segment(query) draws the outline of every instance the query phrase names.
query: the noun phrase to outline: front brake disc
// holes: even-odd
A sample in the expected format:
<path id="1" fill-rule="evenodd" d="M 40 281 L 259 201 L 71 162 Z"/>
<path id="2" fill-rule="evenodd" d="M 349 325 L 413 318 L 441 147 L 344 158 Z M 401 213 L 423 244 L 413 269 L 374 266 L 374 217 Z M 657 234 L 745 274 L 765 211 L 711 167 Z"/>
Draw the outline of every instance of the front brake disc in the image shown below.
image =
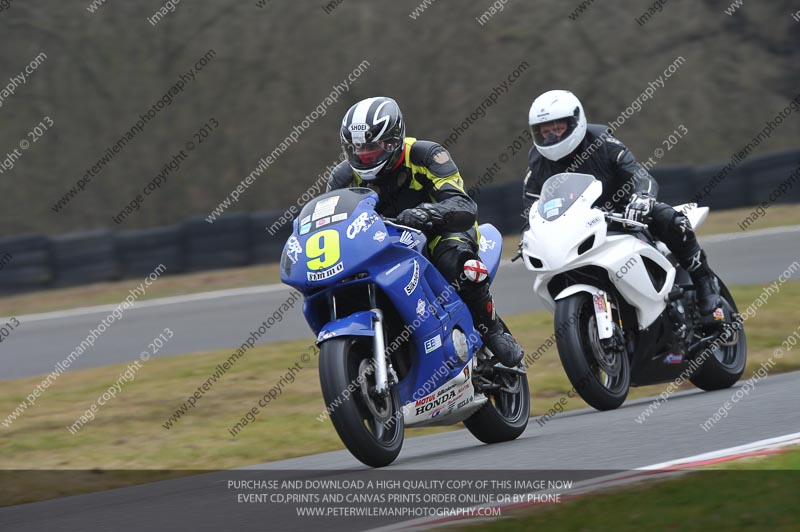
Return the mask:
<path id="1" fill-rule="evenodd" d="M 391 394 L 389 393 L 382 397 L 377 396 L 377 394 L 370 392 L 370 377 L 374 378 L 374 372 L 371 368 L 371 361 L 365 358 L 361 362 L 358 369 L 361 392 L 363 400 L 370 412 L 377 421 L 381 422 L 385 422 L 389 420 L 391 416 Z"/>

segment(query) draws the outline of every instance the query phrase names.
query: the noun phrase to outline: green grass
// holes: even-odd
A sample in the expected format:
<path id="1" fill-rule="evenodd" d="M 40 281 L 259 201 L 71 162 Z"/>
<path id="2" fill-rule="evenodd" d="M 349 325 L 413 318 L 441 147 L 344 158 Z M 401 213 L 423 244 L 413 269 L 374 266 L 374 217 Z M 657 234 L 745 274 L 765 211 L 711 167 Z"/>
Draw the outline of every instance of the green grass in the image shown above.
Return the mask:
<path id="1" fill-rule="evenodd" d="M 119 303 L 128 295 L 128 291 L 137 286 L 144 279 L 131 279 L 122 281 L 101 283 L 70 288 L 45 290 L 13 296 L 0 297 L 0 316 L 10 316 L 40 312 L 69 309 L 78 306 L 87 306 Z M 281 282 L 277 263 L 196 273 L 163 276 L 149 288 L 142 300 L 208 291 L 276 283 Z M 750 212 L 750 208 L 711 212 L 699 233 L 705 235 L 740 231 L 737 224 Z M 754 230 L 777 226 L 800 224 L 800 209 L 793 205 L 777 205 L 771 207 L 764 216 L 747 230 Z M 503 239 L 504 258 L 510 258 L 516 251 L 520 236 L 511 235 Z"/>
<path id="2" fill-rule="evenodd" d="M 726 463 L 723 470 L 693 472 L 675 479 L 647 481 L 552 504 L 510 511 L 507 518 L 475 526 L 451 527 L 441 530 L 459 530 L 473 532 L 519 532 L 532 530 L 551 531 L 601 531 L 630 532 L 672 530 L 691 531 L 796 531 L 800 522 L 800 508 L 797 504 L 797 495 L 800 491 L 800 450 L 792 450 L 780 454 Z"/>

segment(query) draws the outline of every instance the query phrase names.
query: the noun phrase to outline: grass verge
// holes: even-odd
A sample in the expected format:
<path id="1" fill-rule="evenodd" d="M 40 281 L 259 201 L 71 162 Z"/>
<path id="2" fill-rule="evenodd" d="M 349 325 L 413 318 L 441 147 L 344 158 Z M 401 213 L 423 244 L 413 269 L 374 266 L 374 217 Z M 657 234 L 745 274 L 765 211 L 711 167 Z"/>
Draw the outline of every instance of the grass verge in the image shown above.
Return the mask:
<path id="1" fill-rule="evenodd" d="M 676 479 L 647 481 L 631 486 L 584 496 L 559 503 L 509 511 L 509 518 L 474 526 L 449 527 L 445 530 L 516 532 L 535 530 L 558 531 L 576 531 L 613 530 L 619 532 L 649 530 L 675 530 L 704 532 L 709 530 L 742 531 L 795 531 L 800 520 L 800 509 L 796 503 L 796 495 L 800 490 L 800 450 L 791 450 L 781 454 L 726 463 L 722 470 L 691 472 Z"/>

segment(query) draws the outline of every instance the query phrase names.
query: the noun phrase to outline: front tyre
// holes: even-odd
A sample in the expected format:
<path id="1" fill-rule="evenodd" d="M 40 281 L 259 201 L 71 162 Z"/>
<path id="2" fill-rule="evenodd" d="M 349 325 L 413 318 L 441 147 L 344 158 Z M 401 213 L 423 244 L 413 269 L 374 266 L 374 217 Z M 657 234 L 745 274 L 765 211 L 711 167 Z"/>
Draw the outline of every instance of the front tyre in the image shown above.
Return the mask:
<path id="1" fill-rule="evenodd" d="M 391 464 L 401 451 L 404 435 L 404 422 L 397 387 L 392 385 L 388 394 L 382 397 L 375 394 L 375 382 L 372 367 L 373 351 L 371 337 L 341 337 L 325 341 L 320 345 L 319 366 L 320 383 L 326 407 L 332 422 L 341 440 L 356 459 L 371 467 L 381 467 Z"/>
<path id="2" fill-rule="evenodd" d="M 556 331 L 564 331 L 556 338 L 559 355 L 565 371 L 574 388 L 585 402 L 594 408 L 602 411 L 615 409 L 622 405 L 626 398 L 630 385 L 630 363 L 623 349 L 611 350 L 599 338 L 591 296 L 583 291 L 556 301 L 554 325 Z"/>

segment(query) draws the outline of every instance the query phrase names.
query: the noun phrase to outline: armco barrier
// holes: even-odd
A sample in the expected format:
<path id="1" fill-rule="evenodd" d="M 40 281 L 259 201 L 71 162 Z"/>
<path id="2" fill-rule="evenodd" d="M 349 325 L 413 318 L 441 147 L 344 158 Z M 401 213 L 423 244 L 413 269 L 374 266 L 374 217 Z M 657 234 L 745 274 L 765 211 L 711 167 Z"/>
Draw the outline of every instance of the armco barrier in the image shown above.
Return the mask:
<path id="1" fill-rule="evenodd" d="M 115 256 L 115 234 L 109 230 L 95 230 L 91 231 L 71 233 L 57 236 L 52 239 L 53 282 L 56 287 L 76 285 L 117 279 L 121 277 L 121 266 Z"/>
<path id="2" fill-rule="evenodd" d="M 184 249 L 187 271 L 198 271 L 245 265 L 252 262 L 251 250 L 250 215 L 242 213 L 232 213 L 216 220 L 213 224 L 209 224 L 204 218 L 199 217 L 191 219 L 185 223 L 184 234 Z"/>
<path id="3" fill-rule="evenodd" d="M 101 230 L 73 233 L 51 237 L 31 235 L 0 238 L 0 294 L 137 277 L 148 274 L 161 262 L 167 267 L 166 274 L 215 269 L 278 261 L 284 244 L 291 231 L 291 222 L 276 225 L 284 210 L 251 213 L 229 213 L 210 224 L 201 218 L 193 218 L 181 224 L 142 230 L 109 231 Z M 755 205 L 768 200 L 770 193 L 800 167 L 800 150 L 771 154 L 759 158 L 751 157 L 727 172 L 721 180 L 699 199 L 699 203 L 718 210 Z M 522 226 L 522 179 L 482 188 L 477 198 L 480 221 L 492 223 L 504 234 L 515 234 Z M 727 162 L 697 166 L 655 167 L 652 172 L 659 183 L 659 200 L 673 204 L 691 201 L 726 167 Z M 777 203 L 800 202 L 800 182 L 777 199 Z"/>
<path id="4" fill-rule="evenodd" d="M 51 283 L 53 279 L 52 256 L 52 249 L 51 240 L 47 237 L 39 235 L 25 235 L 3 239 L 0 244 L 0 291 L 6 293 L 31 290 Z"/>
<path id="5" fill-rule="evenodd" d="M 128 230 L 117 232 L 116 245 L 116 256 L 123 270 L 123 277 L 140 277 L 150 274 L 158 264 L 164 264 L 166 271 L 172 274 L 185 271 L 185 256 L 183 245 L 184 225 L 176 225 L 140 230 Z"/>

